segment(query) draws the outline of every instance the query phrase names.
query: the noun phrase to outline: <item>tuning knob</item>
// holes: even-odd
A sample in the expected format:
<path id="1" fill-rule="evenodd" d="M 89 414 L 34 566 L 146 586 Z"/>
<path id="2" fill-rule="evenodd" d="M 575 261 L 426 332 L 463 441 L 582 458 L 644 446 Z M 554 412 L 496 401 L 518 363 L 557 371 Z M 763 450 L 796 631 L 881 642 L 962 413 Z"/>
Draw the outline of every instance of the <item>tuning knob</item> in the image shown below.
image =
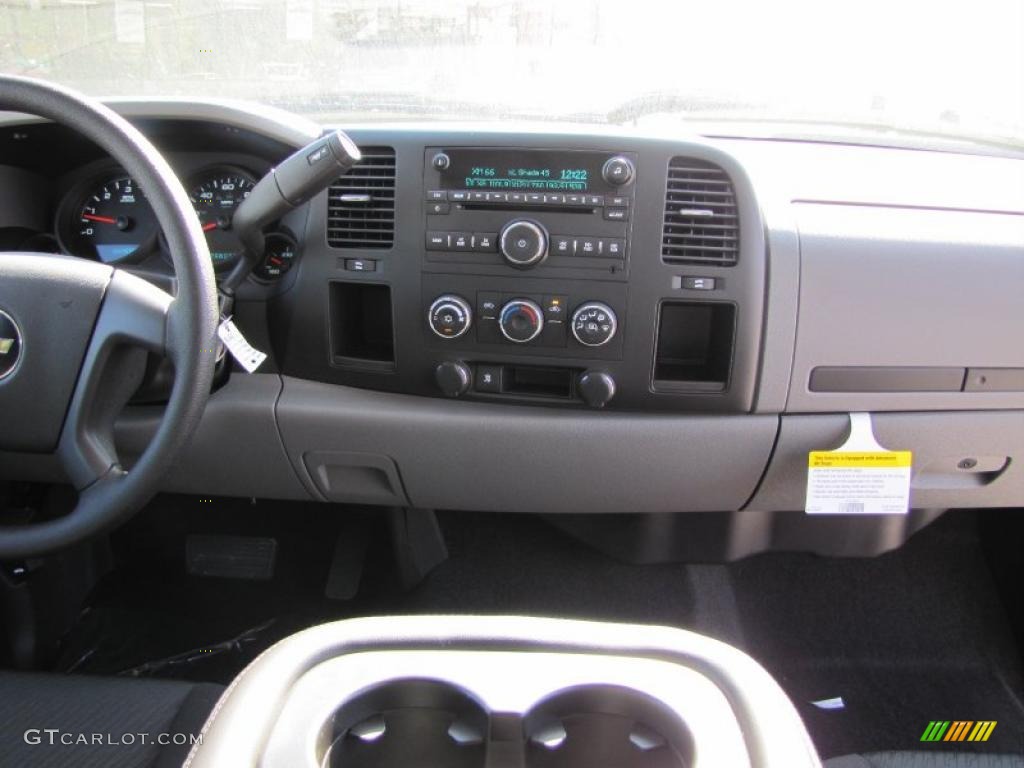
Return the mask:
<path id="1" fill-rule="evenodd" d="M 621 186 L 630 182 L 633 178 L 635 174 L 635 167 L 631 160 L 622 156 L 616 156 L 609 159 L 604 165 L 602 169 L 602 177 L 609 183 L 617 186 Z"/>
<path id="2" fill-rule="evenodd" d="M 504 258 L 513 266 L 521 268 L 527 268 L 537 265 L 546 258 L 548 251 L 548 234 L 544 227 L 538 223 L 521 219 L 510 222 L 502 229 L 499 239 L 499 247 Z"/>
<path id="3" fill-rule="evenodd" d="M 580 375 L 577 381 L 577 392 L 586 404 L 594 408 L 602 408 L 613 398 L 616 392 L 616 387 L 613 377 L 604 372 L 587 371 Z"/>
<path id="4" fill-rule="evenodd" d="M 471 371 L 465 363 L 456 361 L 446 361 L 437 365 L 435 369 L 435 380 L 440 390 L 448 397 L 459 397 L 468 390 L 471 380 Z"/>

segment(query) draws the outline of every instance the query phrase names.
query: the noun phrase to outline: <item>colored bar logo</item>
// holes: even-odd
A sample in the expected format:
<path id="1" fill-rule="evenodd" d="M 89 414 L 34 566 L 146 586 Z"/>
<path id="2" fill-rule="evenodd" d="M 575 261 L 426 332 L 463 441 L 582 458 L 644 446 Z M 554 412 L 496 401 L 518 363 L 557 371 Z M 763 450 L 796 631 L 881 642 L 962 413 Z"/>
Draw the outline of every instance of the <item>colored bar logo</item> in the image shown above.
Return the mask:
<path id="1" fill-rule="evenodd" d="M 998 721 L 930 721 L 920 739 L 921 742 L 965 742 L 983 742 L 988 741 Z"/>

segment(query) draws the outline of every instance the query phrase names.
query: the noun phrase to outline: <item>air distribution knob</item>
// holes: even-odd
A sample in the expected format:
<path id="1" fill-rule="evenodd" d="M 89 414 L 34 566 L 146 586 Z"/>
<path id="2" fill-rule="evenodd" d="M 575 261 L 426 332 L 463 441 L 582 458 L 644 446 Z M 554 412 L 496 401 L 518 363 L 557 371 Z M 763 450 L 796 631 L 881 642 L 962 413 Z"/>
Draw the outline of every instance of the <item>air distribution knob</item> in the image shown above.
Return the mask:
<path id="1" fill-rule="evenodd" d="M 549 238 L 546 229 L 539 223 L 523 219 L 510 221 L 502 230 L 499 239 L 500 251 L 508 263 L 519 268 L 529 268 L 542 262 L 547 257 Z"/>
<path id="2" fill-rule="evenodd" d="M 617 318 L 614 311 L 604 303 L 591 301 L 583 304 L 576 309 L 572 318 L 571 328 L 573 335 L 579 343 L 589 347 L 597 347 L 602 346 L 610 342 L 617 332 Z"/>

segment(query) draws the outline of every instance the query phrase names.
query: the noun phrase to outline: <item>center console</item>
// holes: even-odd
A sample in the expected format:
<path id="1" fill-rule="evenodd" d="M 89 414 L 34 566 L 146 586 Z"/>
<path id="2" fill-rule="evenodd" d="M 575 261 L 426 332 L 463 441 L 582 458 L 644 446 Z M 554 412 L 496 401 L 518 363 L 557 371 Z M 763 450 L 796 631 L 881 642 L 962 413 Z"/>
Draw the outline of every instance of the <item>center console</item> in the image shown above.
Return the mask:
<path id="1" fill-rule="evenodd" d="M 677 629 L 520 617 L 423 616 L 349 620 L 314 628 L 288 638 L 262 655 L 236 679 L 217 705 L 187 763 L 190 768 L 231 765 L 241 768 L 395 768 L 418 765 L 452 768 L 590 768 L 594 766 L 634 766 L 660 768 L 820 768 L 820 762 L 796 710 L 771 676 L 747 655 L 723 643 Z"/>
<path id="2" fill-rule="evenodd" d="M 285 375 L 382 391 L 500 403 L 622 410 L 747 412 L 752 408 L 759 357 L 765 283 L 764 229 L 748 179 L 731 157 L 706 145 L 598 135 L 365 130 L 350 130 L 365 159 L 311 205 L 302 270 L 271 315 L 270 337 Z"/>

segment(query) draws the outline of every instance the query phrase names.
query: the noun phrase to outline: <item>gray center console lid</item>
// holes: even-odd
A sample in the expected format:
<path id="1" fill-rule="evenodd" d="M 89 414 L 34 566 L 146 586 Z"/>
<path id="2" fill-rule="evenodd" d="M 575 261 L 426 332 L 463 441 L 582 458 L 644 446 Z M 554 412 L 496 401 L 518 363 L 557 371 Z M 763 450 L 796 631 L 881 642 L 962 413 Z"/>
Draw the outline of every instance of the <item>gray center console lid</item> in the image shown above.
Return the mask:
<path id="1" fill-rule="evenodd" d="M 579 748 L 586 739 L 612 737 L 617 728 L 648 765 L 820 768 L 820 763 L 797 711 L 773 678 L 750 657 L 725 643 L 673 628 L 519 617 L 421 616 L 356 619 L 318 626 L 283 640 L 256 659 L 231 685 L 216 706 L 185 768 L 231 765 L 236 767 L 397 765 L 380 747 L 393 725 L 401 734 L 396 751 L 424 764 L 498 766 L 583 765 L 564 744 Z"/>

